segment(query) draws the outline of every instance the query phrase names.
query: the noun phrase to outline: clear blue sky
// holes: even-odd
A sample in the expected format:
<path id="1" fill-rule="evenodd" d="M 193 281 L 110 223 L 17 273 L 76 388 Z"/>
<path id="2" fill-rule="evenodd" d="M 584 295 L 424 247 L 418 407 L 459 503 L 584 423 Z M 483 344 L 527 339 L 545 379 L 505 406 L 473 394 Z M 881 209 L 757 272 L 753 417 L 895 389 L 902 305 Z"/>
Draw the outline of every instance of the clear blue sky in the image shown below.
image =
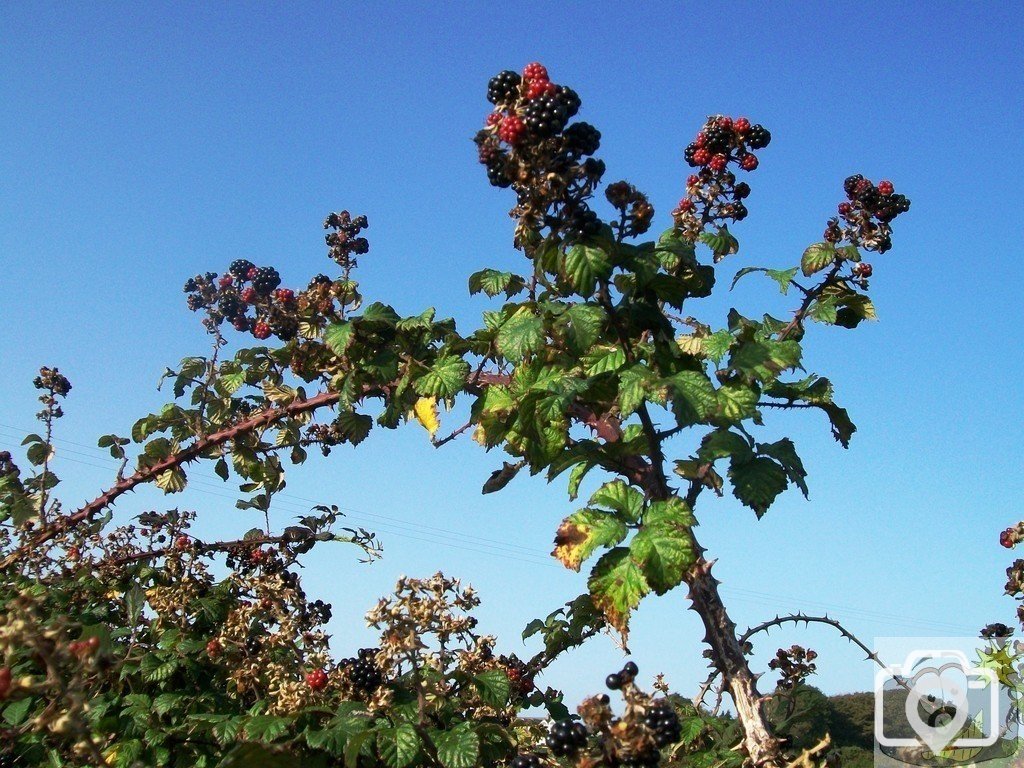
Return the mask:
<path id="1" fill-rule="evenodd" d="M 775 137 L 752 181 L 751 216 L 737 228 L 743 251 L 719 268 L 722 282 L 744 265 L 788 266 L 819 236 L 849 173 L 892 179 L 914 204 L 896 224 L 894 250 L 876 259 L 872 290 L 882 321 L 854 332 L 817 328 L 807 337 L 807 369 L 831 376 L 860 429 L 849 452 L 837 447 L 821 419 L 771 415 L 771 428 L 795 438 L 810 472 L 810 502 L 791 490 L 761 523 L 729 498 L 702 506 L 702 531 L 736 620 L 743 626 L 784 610 L 830 611 L 863 636 L 969 634 L 991 620 L 1011 621 L 1013 605 L 1000 594 L 1010 556 L 995 543 L 999 531 L 1020 518 L 1022 429 L 1020 344 L 1022 123 L 1021 14 L 1017 4 L 891 3 L 531 3 L 199 4 L 23 3 L 0 9 L 0 305 L 8 319 L 0 343 L 0 448 L 16 445 L 36 409 L 30 382 L 39 364 L 58 365 L 75 383 L 58 444 L 67 504 L 91 498 L 112 473 L 94 441 L 164 403 L 154 385 L 164 366 L 207 347 L 198 319 L 185 309 L 180 286 L 188 276 L 242 257 L 279 267 L 287 283 L 299 285 L 326 266 L 320 224 L 326 212 L 343 208 L 369 215 L 372 250 L 360 269 L 365 293 L 410 314 L 432 304 L 470 329 L 488 303 L 467 297 L 466 275 L 482 266 L 515 267 L 520 257 L 510 248 L 509 194 L 489 188 L 469 139 L 483 120 L 487 77 L 537 59 L 584 97 L 583 117 L 601 128 L 609 180 L 625 176 L 649 193 L 663 225 L 684 184 L 682 150 L 708 112 L 743 114 L 770 127 Z M 385 561 L 363 568 L 344 547 L 311 557 L 305 580 L 312 591 L 335 602 L 335 643 L 341 652 L 370 639 L 360 615 L 401 574 L 426 575 L 440 568 L 474 583 L 483 594 L 482 625 L 500 635 L 504 651 L 524 652 L 517 635 L 527 621 L 581 592 L 585 581 L 546 558 L 557 522 L 572 510 L 560 484 L 520 478 L 501 494 L 482 497 L 476 491 L 498 460 L 465 441 L 435 452 L 420 429 L 410 427 L 315 462 L 293 474 L 279 522 L 322 500 L 350 508 L 353 522 L 378 530 L 386 546 Z M 641 606 L 631 643 L 644 676 L 663 670 L 676 689 L 692 693 L 703 674 L 699 624 L 679 591 Z M 819 683 L 827 692 L 869 688 L 873 672 L 846 643 L 815 629 L 779 633 L 757 643 L 761 667 L 777 646 L 803 642 L 821 653 Z M 552 669 L 547 680 L 577 701 L 622 661 L 611 642 L 601 637 Z M 171 503 L 200 508 L 211 535 L 242 531 L 254 522 L 233 508 L 232 492 L 205 468 L 206 479 Z M 735 290 L 702 304 L 703 319 L 721 324 L 729 307 L 785 314 L 792 302 L 750 277 Z M 144 491 L 117 507 L 122 518 L 166 501 Z"/>

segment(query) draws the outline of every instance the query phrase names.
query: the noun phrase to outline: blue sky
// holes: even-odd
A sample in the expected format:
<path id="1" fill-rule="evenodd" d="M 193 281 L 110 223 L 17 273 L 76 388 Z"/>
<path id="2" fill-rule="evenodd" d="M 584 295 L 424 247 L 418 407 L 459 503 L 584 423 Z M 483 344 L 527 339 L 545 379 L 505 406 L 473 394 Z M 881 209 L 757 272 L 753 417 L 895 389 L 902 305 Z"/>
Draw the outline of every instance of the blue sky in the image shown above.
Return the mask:
<path id="1" fill-rule="evenodd" d="M 1000 594 L 1010 556 L 995 543 L 999 531 L 1018 520 L 1022 481 L 1019 328 L 1021 135 L 1020 14 L 1014 4 L 623 3 L 395 4 L 7 4 L 0 14 L 0 258 L 0 303 L 8 319 L 0 343 L 0 448 L 16 446 L 36 409 L 30 382 L 40 364 L 59 365 L 75 385 L 57 445 L 67 505 L 92 497 L 112 475 L 94 437 L 119 431 L 166 400 L 154 387 L 163 367 L 207 347 L 198 319 L 185 309 L 180 285 L 197 271 L 222 270 L 238 256 L 277 266 L 294 286 L 326 267 L 320 224 L 326 212 L 344 208 L 369 215 L 371 250 L 359 270 L 365 294 L 411 314 L 431 304 L 471 329 L 488 302 L 467 296 L 466 276 L 484 266 L 515 268 L 521 257 L 511 249 L 510 196 L 488 186 L 469 140 L 489 108 L 484 96 L 488 76 L 538 59 L 584 97 L 582 117 L 601 128 L 609 181 L 625 176 L 649 193 L 664 226 L 688 173 L 680 154 L 707 113 L 745 114 L 775 135 L 752 179 L 751 216 L 736 229 L 742 252 L 720 266 L 720 282 L 747 264 L 787 267 L 819 236 L 850 172 L 891 179 L 914 203 L 896 224 L 894 250 L 876 259 L 871 290 L 882 320 L 853 332 L 817 328 L 807 335 L 807 370 L 829 375 L 860 428 L 848 452 L 836 446 L 821 419 L 771 414 L 769 434 L 792 434 L 810 472 L 811 501 L 790 490 L 762 522 L 728 498 L 697 510 L 726 597 L 741 627 L 786 610 L 829 611 L 861 636 L 969 634 L 991 620 L 1012 621 L 1013 604 Z M 434 451 L 420 429 L 385 433 L 294 472 L 277 518 L 281 523 L 319 501 L 338 503 L 384 539 L 386 559 L 366 568 L 342 547 L 310 557 L 305 583 L 336 606 L 332 628 L 340 652 L 370 641 L 360 616 L 399 574 L 426 575 L 440 568 L 474 583 L 483 595 L 482 625 L 521 655 L 520 628 L 582 591 L 585 577 L 564 571 L 546 556 L 557 521 L 573 510 L 560 484 L 521 478 L 500 494 L 481 497 L 476 490 L 500 459 L 465 441 Z M 699 624 L 680 592 L 644 603 L 635 621 L 632 646 L 644 677 L 661 670 L 681 692 L 693 692 L 703 675 Z M 819 685 L 828 691 L 867 689 L 874 672 L 847 643 L 820 629 L 778 632 L 756 643 L 761 668 L 775 648 L 798 641 L 820 652 Z M 578 701 L 622 661 L 611 641 L 600 637 L 550 670 L 547 681 Z M 203 510 L 204 531 L 224 536 L 255 523 L 233 507 L 232 489 L 203 468 L 187 495 L 170 502 Z M 727 309 L 784 314 L 794 301 L 754 277 L 694 309 L 707 322 L 723 323 Z M 122 518 L 167 502 L 146 490 L 117 507 Z"/>

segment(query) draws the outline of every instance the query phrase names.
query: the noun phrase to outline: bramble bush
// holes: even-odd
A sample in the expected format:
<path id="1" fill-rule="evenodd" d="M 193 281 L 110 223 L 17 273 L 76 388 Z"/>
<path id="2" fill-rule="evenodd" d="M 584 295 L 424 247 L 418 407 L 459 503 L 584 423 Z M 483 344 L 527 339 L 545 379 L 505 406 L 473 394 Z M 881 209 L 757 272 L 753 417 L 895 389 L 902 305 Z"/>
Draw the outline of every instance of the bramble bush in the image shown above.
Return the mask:
<path id="1" fill-rule="evenodd" d="M 53 438 L 71 384 L 57 368 L 40 371 L 42 434 L 26 437 L 24 459 L 0 453 L 0 553 L 5 610 L 0 626 L 3 765 L 363 766 L 640 768 L 668 760 L 694 765 L 767 765 L 824 760 L 830 746 L 798 735 L 814 652 L 795 646 L 776 655 L 779 686 L 764 697 L 748 661 L 751 635 L 794 616 L 738 633 L 694 530 L 700 497 L 730 492 L 760 518 L 790 485 L 807 494 L 806 472 L 792 440 L 771 430 L 774 410 L 798 410 L 821 418 L 844 447 L 856 429 L 828 378 L 802 369 L 802 346 L 808 321 L 850 330 L 875 317 L 867 256 L 891 249 L 892 223 L 910 204 L 889 182 L 850 175 L 822 237 L 791 268 L 743 267 L 732 281 L 759 272 L 797 304 L 786 319 L 729 312 L 724 325 L 696 318 L 697 304 L 716 289 L 718 265 L 740 250 L 731 226 L 745 219 L 754 196 L 747 178 L 772 140 L 769 130 L 742 117 L 710 116 L 683 154 L 692 171 L 663 233 L 649 240 L 655 209 L 644 193 L 627 181 L 606 182 L 598 128 L 576 119 L 580 96 L 536 63 L 491 78 L 486 95 L 493 107 L 474 140 L 489 183 L 515 194 L 513 243 L 524 258 L 514 272 L 485 268 L 469 276 L 469 290 L 497 300 L 469 333 L 431 309 L 405 318 L 380 300 L 365 304 L 355 277 L 359 259 L 369 252 L 367 217 L 333 212 L 324 223 L 331 269 L 302 287 L 283 287 L 278 270 L 242 259 L 186 282 L 187 303 L 212 337 L 211 355 L 185 358 L 169 375 L 174 401 L 135 422 L 129 435 L 105 434 L 97 443 L 122 464 L 110 487 L 76 510 L 58 499 Z M 605 481 L 586 503 L 557 526 L 553 556 L 577 572 L 592 559 L 587 593 L 527 627 L 523 635 L 542 637 L 545 649 L 529 660 L 503 654 L 471 615 L 479 600 L 472 589 L 445 575 L 403 580 L 366 615 L 381 641 L 344 659 L 332 658 L 323 628 L 332 609 L 303 591 L 296 566 L 314 546 L 346 542 L 361 560 L 380 555 L 372 532 L 346 527 L 338 509 L 326 503 L 280 531 L 270 529 L 268 512 L 285 483 L 286 467 L 410 422 L 421 425 L 438 448 L 463 435 L 507 455 L 483 485 L 483 493 L 499 492 L 520 472 L 566 477 L 571 501 L 591 471 Z M 694 702 L 658 683 L 654 694 L 639 690 L 633 661 L 604 681 L 621 702 L 596 694 L 571 711 L 558 691 L 536 685 L 550 661 L 604 630 L 627 644 L 630 617 L 642 600 L 683 586 L 703 625 L 711 676 Z M 266 519 L 232 541 L 204 541 L 193 534 L 195 511 L 151 509 L 115 526 L 113 508 L 143 483 L 180 493 L 196 462 L 209 462 L 223 480 L 239 482 L 240 506 Z M 441 415 L 458 401 L 469 401 L 470 419 L 442 436 Z M 703 703 L 716 683 L 736 711 L 732 718 Z M 230 334 L 249 334 L 262 344 L 226 354 Z M 551 722 L 523 717 L 541 707 Z"/>

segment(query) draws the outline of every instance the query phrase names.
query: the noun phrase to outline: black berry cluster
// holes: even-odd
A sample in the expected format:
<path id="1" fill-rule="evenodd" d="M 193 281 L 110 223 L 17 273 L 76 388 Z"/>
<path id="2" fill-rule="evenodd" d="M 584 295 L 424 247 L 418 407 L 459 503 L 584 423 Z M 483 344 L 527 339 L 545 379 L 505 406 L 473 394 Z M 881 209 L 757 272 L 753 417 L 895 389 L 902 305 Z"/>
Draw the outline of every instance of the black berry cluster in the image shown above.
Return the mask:
<path id="1" fill-rule="evenodd" d="M 546 744 L 554 756 L 573 758 L 587 745 L 588 731 L 586 727 L 582 722 L 569 720 L 562 720 L 555 722 L 546 738 Z"/>
<path id="2" fill-rule="evenodd" d="M 633 662 L 627 662 L 619 672 L 608 675 L 606 679 L 606 686 L 611 690 L 618 690 L 633 683 L 638 672 L 638 666 Z"/>
<path id="3" fill-rule="evenodd" d="M 496 187 L 514 187 L 520 200 L 512 215 L 520 221 L 516 240 L 521 242 L 547 225 L 556 231 L 566 224 L 574 212 L 583 208 L 583 200 L 591 194 L 604 172 L 604 164 L 591 157 L 600 147 L 601 132 L 586 122 L 569 122 L 580 112 L 580 96 L 571 88 L 553 83 L 543 65 L 534 63 L 526 66 L 521 75 L 506 69 L 488 82 L 487 98 L 495 107 L 474 139 L 478 149 L 478 159 L 486 168 L 489 182 Z"/>
<path id="4" fill-rule="evenodd" d="M 541 768 L 542 763 L 538 755 L 530 753 L 517 754 L 510 762 L 510 768 Z"/>
<path id="5" fill-rule="evenodd" d="M 652 731 L 655 745 L 660 748 L 676 743 L 681 737 L 681 725 L 677 714 L 671 703 L 665 698 L 652 703 L 645 715 L 644 723 Z"/>
<path id="6" fill-rule="evenodd" d="M 329 257 L 345 270 L 346 278 L 349 271 L 356 266 L 356 256 L 366 254 L 369 249 L 369 244 L 366 238 L 361 236 L 361 232 L 368 227 L 367 217 L 361 215 L 353 218 L 348 211 L 342 211 L 338 213 L 330 213 L 324 222 L 324 229 L 329 231 L 325 238 L 329 251 Z"/>
<path id="7" fill-rule="evenodd" d="M 1014 630 L 1010 627 L 1002 623 L 994 623 L 985 626 L 980 632 L 980 637 L 987 639 L 1002 639 L 1007 638 L 1013 635 Z"/>
<path id="8" fill-rule="evenodd" d="M 534 674 L 526 663 L 520 660 L 516 655 L 507 655 L 498 656 L 498 663 L 504 670 L 516 694 L 522 696 L 530 693 L 535 689 Z"/>
<path id="9" fill-rule="evenodd" d="M 365 648 L 359 650 L 356 658 L 344 659 L 340 665 L 344 670 L 349 680 L 357 690 L 367 694 L 372 694 L 383 684 L 383 674 L 374 659 L 379 650 L 374 648 Z"/>
<path id="10" fill-rule="evenodd" d="M 749 213 L 743 201 L 750 195 L 750 186 L 745 182 L 737 182 L 736 175 L 727 166 L 734 164 L 744 171 L 753 171 L 759 166 L 759 159 L 749 150 L 765 148 L 770 142 L 771 134 L 761 125 L 753 125 L 745 118 L 732 118 L 719 115 L 709 117 L 696 139 L 684 150 L 684 157 L 689 165 L 701 169 L 687 178 L 686 193 L 672 213 L 677 227 L 689 238 L 696 239 L 709 223 L 720 226 L 730 221 L 742 221 Z"/>
<path id="11" fill-rule="evenodd" d="M 893 184 L 885 179 L 876 185 L 859 173 L 845 179 L 844 188 L 847 200 L 838 205 L 838 215 L 829 220 L 824 233 L 825 240 L 831 243 L 837 243 L 844 240 L 855 246 L 883 253 L 891 248 L 891 221 L 910 209 L 910 200 L 904 195 L 896 193 Z"/>
<path id="12" fill-rule="evenodd" d="M 578 208 L 569 215 L 562 227 L 563 238 L 569 243 L 576 243 L 594 236 L 600 232 L 602 224 L 596 213 L 586 208 Z"/>
<path id="13" fill-rule="evenodd" d="M 1017 543 L 1024 541 L 1024 522 L 1018 522 L 1015 526 L 1008 528 L 1001 532 L 999 539 L 1000 545 L 1011 550 Z"/>
<path id="14" fill-rule="evenodd" d="M 247 260 L 240 259 L 233 262 L 222 276 L 210 272 L 190 278 L 183 287 L 187 295 L 187 306 L 193 311 L 205 310 L 208 316 L 204 322 L 211 331 L 227 321 L 236 331 L 251 333 L 255 338 L 262 340 L 273 334 L 285 342 L 297 336 L 296 298 L 292 289 L 278 289 L 282 279 L 274 267 L 257 267 Z M 253 315 L 248 314 L 251 307 Z"/>

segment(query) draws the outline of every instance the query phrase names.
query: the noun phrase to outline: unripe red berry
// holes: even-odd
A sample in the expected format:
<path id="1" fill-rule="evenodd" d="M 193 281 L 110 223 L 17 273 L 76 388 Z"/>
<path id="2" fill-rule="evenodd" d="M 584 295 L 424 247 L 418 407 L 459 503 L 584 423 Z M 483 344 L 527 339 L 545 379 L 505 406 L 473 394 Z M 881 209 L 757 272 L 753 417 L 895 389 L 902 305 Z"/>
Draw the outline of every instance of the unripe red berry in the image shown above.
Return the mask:
<path id="1" fill-rule="evenodd" d="M 708 163 L 709 168 L 717 172 L 724 170 L 728 162 L 728 158 L 725 154 L 719 153 L 712 157 Z"/>
<path id="2" fill-rule="evenodd" d="M 1015 544 L 1012 529 L 1007 529 L 1000 533 L 999 539 L 1000 545 L 1008 549 L 1013 548 L 1014 544 Z"/>
<path id="3" fill-rule="evenodd" d="M 499 130 L 499 138 L 503 141 L 511 145 L 517 144 L 522 138 L 525 132 L 526 126 L 522 119 L 515 115 L 507 115 L 502 121 Z"/>
<path id="4" fill-rule="evenodd" d="M 279 289 L 275 291 L 275 296 L 279 302 L 286 303 L 291 302 L 294 298 L 294 293 L 292 289 Z"/>
<path id="5" fill-rule="evenodd" d="M 230 286 L 234 283 L 234 278 L 229 274 L 225 274 L 218 280 L 220 288 L 225 288 Z"/>
<path id="6" fill-rule="evenodd" d="M 717 124 L 720 128 L 727 130 L 731 130 L 733 127 L 733 120 L 729 117 L 722 117 L 718 119 Z"/>
<path id="7" fill-rule="evenodd" d="M 206 648 L 207 654 L 212 658 L 216 658 L 222 653 L 222 647 L 218 639 L 212 639 L 207 643 Z"/>
<path id="8" fill-rule="evenodd" d="M 248 319 L 243 316 L 239 316 L 232 320 L 232 326 L 238 331 L 243 332 L 249 329 L 249 324 Z"/>
<path id="9" fill-rule="evenodd" d="M 750 129 L 751 125 L 750 121 L 744 117 L 740 117 L 735 121 L 733 126 L 737 133 L 743 135 Z"/>
<path id="10" fill-rule="evenodd" d="M 872 185 L 869 179 L 860 179 L 857 183 L 854 189 L 856 195 L 860 195 L 870 189 Z"/>
<path id="11" fill-rule="evenodd" d="M 688 212 L 694 209 L 694 203 L 690 198 L 685 198 L 680 201 L 678 207 L 679 211 Z"/>
<path id="12" fill-rule="evenodd" d="M 706 134 L 702 131 L 696 135 L 694 143 L 698 148 L 703 147 L 706 143 Z"/>
<path id="13" fill-rule="evenodd" d="M 752 171 L 758 167 L 759 162 L 756 156 L 749 152 L 748 154 L 744 155 L 740 162 L 742 168 L 747 171 Z"/>
<path id="14" fill-rule="evenodd" d="M 865 278 L 870 277 L 873 273 L 873 268 L 871 264 L 866 262 L 858 262 L 853 267 L 853 271 L 856 276 Z"/>
<path id="15" fill-rule="evenodd" d="M 891 181 L 885 180 L 881 180 L 878 185 L 878 190 L 880 194 L 885 195 L 889 195 L 893 194 L 894 190 L 894 186 Z"/>
<path id="16" fill-rule="evenodd" d="M 307 685 L 314 691 L 319 691 L 326 687 L 328 681 L 328 677 L 325 671 L 320 669 L 307 673 L 306 678 Z"/>
<path id="17" fill-rule="evenodd" d="M 694 151 L 693 160 L 699 165 L 707 165 L 711 158 L 711 154 L 705 148 L 701 148 Z"/>
<path id="18" fill-rule="evenodd" d="M 247 280 L 252 280 L 256 277 L 258 273 L 258 269 L 254 266 L 249 269 L 246 275 Z"/>
<path id="19" fill-rule="evenodd" d="M 77 561 L 80 556 L 80 552 L 77 546 L 72 545 L 72 546 L 68 548 L 66 556 L 68 560 L 73 561 Z"/>
<path id="20" fill-rule="evenodd" d="M 175 543 L 175 547 L 179 550 L 184 550 L 188 548 L 190 544 L 190 540 L 188 536 L 185 535 L 181 535 L 176 538 Z"/>
<path id="21" fill-rule="evenodd" d="M 838 212 L 842 215 L 846 216 L 852 212 L 852 205 L 848 202 L 843 202 L 838 205 Z"/>
<path id="22" fill-rule="evenodd" d="M 258 339 L 262 340 L 266 339 L 270 336 L 271 332 L 269 325 L 261 321 L 256 323 L 253 329 L 253 336 Z"/>
<path id="23" fill-rule="evenodd" d="M 98 649 L 100 644 L 100 640 L 98 636 L 90 636 L 86 642 L 87 648 L 91 653 L 95 653 Z"/>
<path id="24" fill-rule="evenodd" d="M 524 66 L 523 74 L 523 78 L 528 81 L 537 79 L 544 80 L 550 80 L 545 66 L 538 62 L 534 62 Z"/>
<path id="25" fill-rule="evenodd" d="M 551 94 L 555 92 L 556 86 L 546 79 L 534 79 L 529 82 L 526 95 L 526 99 L 533 99 L 546 94 Z"/>
<path id="26" fill-rule="evenodd" d="M 241 301 L 248 303 L 252 303 L 258 297 L 254 288 L 250 286 L 242 290 L 240 294 Z"/>
<path id="27" fill-rule="evenodd" d="M 503 119 L 503 115 L 497 112 L 492 112 L 487 115 L 485 122 L 485 126 L 492 127 L 499 125 Z"/>
<path id="28" fill-rule="evenodd" d="M 0 700 L 6 699 L 10 692 L 12 685 L 12 673 L 10 667 L 5 666 L 0 668 Z"/>
<path id="29" fill-rule="evenodd" d="M 697 186 L 699 183 L 699 177 L 691 174 L 687 179 L 687 186 Z"/>

